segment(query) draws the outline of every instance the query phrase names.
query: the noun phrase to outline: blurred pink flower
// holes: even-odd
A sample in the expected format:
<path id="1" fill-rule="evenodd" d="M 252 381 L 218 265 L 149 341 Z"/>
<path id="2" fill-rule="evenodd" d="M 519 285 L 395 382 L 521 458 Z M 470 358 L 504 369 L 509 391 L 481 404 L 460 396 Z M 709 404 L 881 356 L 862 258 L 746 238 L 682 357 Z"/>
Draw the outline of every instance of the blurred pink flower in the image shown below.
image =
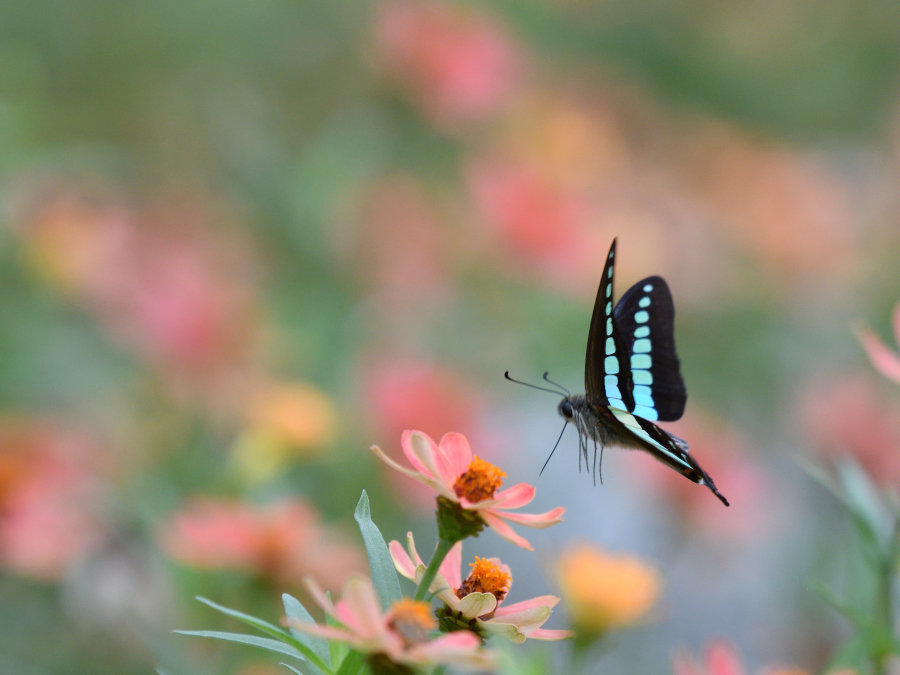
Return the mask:
<path id="1" fill-rule="evenodd" d="M 526 601 L 501 606 L 511 588 L 512 576 L 509 567 L 495 558 L 483 559 L 476 557 L 472 572 L 463 581 L 460 570 L 463 542 L 457 542 L 440 565 L 439 571 L 429 589 L 444 603 L 443 620 L 449 622 L 456 631 L 462 626 L 474 626 L 488 634 L 501 636 L 515 643 L 522 643 L 528 638 L 542 640 L 561 640 L 575 636 L 572 631 L 540 628 L 551 615 L 552 609 L 560 600 L 554 596 L 542 596 Z M 412 533 L 407 533 L 407 552 L 397 540 L 390 543 L 390 553 L 397 571 L 405 577 L 419 583 L 424 575 L 426 567 L 416 550 Z"/>
<path id="2" fill-rule="evenodd" d="M 698 662 L 695 658 L 684 654 L 675 657 L 673 661 L 673 675 L 747 675 L 747 671 L 740 657 L 731 645 L 723 641 L 716 641 L 707 648 L 705 658 Z M 808 671 L 798 668 L 770 667 L 760 671 L 760 675 L 809 675 Z"/>
<path id="3" fill-rule="evenodd" d="M 497 113 L 506 105 L 514 92 L 519 79 L 523 60 L 518 46 L 499 22 L 483 13 L 445 2 L 414 2 L 407 0 L 388 0 L 380 5 L 376 14 L 375 37 L 380 61 L 391 78 L 408 91 L 429 119 L 440 128 L 452 130 L 465 123 L 478 120 Z"/>
<path id="4" fill-rule="evenodd" d="M 586 221 L 589 214 L 588 205 L 577 193 L 557 184 L 545 175 L 525 165 L 516 165 L 495 161 L 483 161 L 473 165 L 469 171 L 469 185 L 478 206 L 488 224 L 526 260 L 565 263 L 575 256 L 586 235 Z"/>
<path id="5" fill-rule="evenodd" d="M 46 581 L 58 581 L 72 565 L 104 542 L 104 530 L 99 511 L 103 496 L 103 488 L 95 464 L 97 451 L 94 444 L 70 430 L 64 431 L 45 423 L 11 422 L 0 427 L 0 565 L 23 575 Z"/>
<path id="6" fill-rule="evenodd" d="M 849 453 L 857 459 L 880 486 L 900 485 L 900 407 L 890 405 L 874 383 L 864 377 L 849 375 L 836 377 L 811 385 L 801 402 L 800 415 L 810 439 L 820 453 L 826 457 L 834 457 Z"/>
<path id="7" fill-rule="evenodd" d="M 858 328 L 857 336 L 867 353 L 872 364 L 881 374 L 895 382 L 900 383 L 900 354 L 885 345 L 877 335 L 865 328 Z M 893 318 L 893 325 L 895 340 L 900 345 L 900 304 L 894 307 Z"/>
<path id="8" fill-rule="evenodd" d="M 173 557 L 188 565 L 212 569 L 235 569 L 253 572 L 281 583 L 299 583 L 306 575 L 316 575 L 329 588 L 337 588 L 346 577 L 365 568 L 365 561 L 359 549 L 344 543 L 342 537 L 322 525 L 315 510 L 308 503 L 297 499 L 260 507 L 241 502 L 197 498 L 171 518 L 160 533 L 161 546 Z"/>
<path id="9" fill-rule="evenodd" d="M 525 482 L 497 493 L 506 474 L 496 467 L 473 455 L 468 442 L 462 434 L 446 433 L 438 446 L 428 435 L 418 431 L 404 431 L 401 442 L 402 449 L 413 469 L 409 469 L 390 459 L 377 445 L 371 448 L 375 454 L 392 468 L 426 485 L 442 497 L 462 509 L 475 514 L 502 537 L 523 548 L 533 550 L 529 542 L 516 533 L 506 521 L 534 528 L 543 529 L 559 522 L 566 509 L 559 507 L 542 514 L 522 514 L 509 511 L 526 505 L 534 499 L 535 488 Z"/>
<path id="10" fill-rule="evenodd" d="M 34 270 L 97 316 L 118 339 L 161 367 L 197 379 L 246 362 L 256 334 L 256 312 L 249 270 L 249 247 L 210 222 L 217 217 L 206 205 L 175 199 L 161 199 L 158 206 L 140 210 L 126 206 L 108 195 L 95 199 L 71 186 L 51 196 L 44 195 L 20 216 L 18 228 L 25 242 L 26 252 Z"/>
<path id="11" fill-rule="evenodd" d="M 333 604 L 327 595 L 310 579 L 307 583 L 311 596 L 328 615 L 340 623 L 341 627 L 318 625 L 305 622 L 290 622 L 291 628 L 345 643 L 353 649 L 365 655 L 373 672 L 395 672 L 397 664 L 426 669 L 439 665 L 449 665 L 461 668 L 480 670 L 492 669 L 495 662 L 494 654 L 481 648 L 482 640 L 470 630 L 432 637 L 437 624 L 427 603 L 403 599 L 383 613 L 370 579 L 352 576 L 342 585 L 341 600 Z"/>
<path id="12" fill-rule="evenodd" d="M 415 426 L 430 435 L 439 436 L 449 429 L 460 429 L 465 433 L 471 435 L 477 431 L 477 420 L 483 406 L 480 396 L 458 373 L 446 368 L 412 360 L 379 363 L 365 370 L 364 395 L 371 408 L 379 436 L 386 440 L 396 438 L 406 429 Z"/>
<path id="13" fill-rule="evenodd" d="M 777 497 L 768 477 L 753 459 L 746 440 L 741 434 L 724 423 L 695 412 L 677 423 L 663 424 L 665 428 L 688 442 L 692 453 L 728 496 L 731 504 L 725 515 L 718 509 L 710 508 L 709 497 L 694 484 L 661 463 L 648 461 L 642 456 L 628 456 L 629 465 L 640 478 L 653 484 L 652 493 L 662 495 L 676 506 L 670 511 L 680 519 L 686 530 L 714 538 L 747 539 L 770 533 L 770 529 L 776 522 Z"/>

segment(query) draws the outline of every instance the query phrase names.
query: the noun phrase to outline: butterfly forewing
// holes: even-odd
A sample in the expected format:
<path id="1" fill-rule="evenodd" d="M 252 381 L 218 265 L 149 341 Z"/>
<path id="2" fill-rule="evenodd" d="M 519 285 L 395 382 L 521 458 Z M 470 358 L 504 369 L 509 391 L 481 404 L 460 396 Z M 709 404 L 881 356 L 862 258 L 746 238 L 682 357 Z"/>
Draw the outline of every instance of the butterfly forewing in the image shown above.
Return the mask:
<path id="1" fill-rule="evenodd" d="M 596 406 L 611 406 L 624 410 L 632 409 L 634 405 L 629 348 L 617 323 L 613 306 L 613 295 L 616 242 L 614 239 L 608 255 L 595 302 L 588 339 L 585 369 L 585 386 L 588 401 Z"/>
<path id="2" fill-rule="evenodd" d="M 628 366 L 632 382 L 633 407 L 626 408 L 637 416 L 652 421 L 673 421 L 679 419 L 684 411 L 687 396 L 674 343 L 674 306 L 671 294 L 665 280 L 656 275 L 638 282 L 626 292 L 616 306 L 614 312 L 614 322 L 627 342 L 627 349 L 629 356 Z"/>

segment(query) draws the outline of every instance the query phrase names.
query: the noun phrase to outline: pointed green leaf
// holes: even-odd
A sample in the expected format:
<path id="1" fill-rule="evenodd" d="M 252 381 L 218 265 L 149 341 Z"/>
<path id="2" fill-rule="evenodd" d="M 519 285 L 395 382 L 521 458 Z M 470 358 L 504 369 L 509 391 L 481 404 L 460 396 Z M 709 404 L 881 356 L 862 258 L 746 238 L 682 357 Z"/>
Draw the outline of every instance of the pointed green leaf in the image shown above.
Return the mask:
<path id="1" fill-rule="evenodd" d="M 281 662 L 283 663 L 278 664 L 283 666 L 292 672 L 296 675 L 305 675 L 303 672 L 292 666 L 288 664 Z"/>
<path id="2" fill-rule="evenodd" d="M 214 609 L 239 620 L 259 630 L 272 636 L 298 651 L 303 659 L 308 661 L 324 672 L 330 672 L 329 664 L 319 654 L 304 642 L 294 637 L 279 627 L 259 618 L 220 605 L 200 596 L 196 596 L 198 600 Z"/>
<path id="3" fill-rule="evenodd" d="M 370 507 L 367 494 L 364 489 L 355 511 L 354 517 L 360 528 L 369 561 L 371 577 L 382 607 L 385 610 L 402 598 L 399 581 L 388 547 L 380 531 L 371 519 Z"/>
<path id="4" fill-rule="evenodd" d="M 306 633 L 289 626 L 289 629 L 294 638 L 311 649 L 326 663 L 330 663 L 330 657 L 328 645 L 328 641 L 324 638 Z M 306 623 L 315 625 L 314 619 L 305 608 L 297 599 L 286 593 L 285 592 L 282 596 L 286 617 L 290 620 L 294 622 Z"/>
<path id="5" fill-rule="evenodd" d="M 226 632 L 214 631 L 183 631 L 177 630 L 172 632 L 184 635 L 217 639 L 245 644 L 262 648 L 274 652 L 290 656 L 304 661 L 304 656 L 298 650 L 291 646 L 282 642 L 276 640 L 249 635 Z"/>
<path id="6" fill-rule="evenodd" d="M 288 633 L 279 627 L 264 620 L 242 612 L 225 607 L 201 596 L 196 596 L 197 600 L 222 613 L 237 619 L 265 633 L 272 635 L 278 639 L 282 639 L 288 637 Z"/>
<path id="7" fill-rule="evenodd" d="M 341 663 L 336 675 L 357 675 L 359 672 L 363 664 L 363 655 L 355 651 L 350 651 Z"/>

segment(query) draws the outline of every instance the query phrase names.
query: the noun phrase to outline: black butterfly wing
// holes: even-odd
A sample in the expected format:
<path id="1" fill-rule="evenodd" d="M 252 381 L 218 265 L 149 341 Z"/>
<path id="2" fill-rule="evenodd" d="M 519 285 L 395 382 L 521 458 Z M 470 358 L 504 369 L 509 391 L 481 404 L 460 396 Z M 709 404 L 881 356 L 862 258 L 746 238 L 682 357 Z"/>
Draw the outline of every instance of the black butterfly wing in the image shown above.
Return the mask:
<path id="1" fill-rule="evenodd" d="M 616 249 L 616 240 L 614 240 L 607 257 L 595 302 L 588 338 L 585 366 L 585 387 L 587 400 L 595 406 L 611 406 L 623 410 L 631 410 L 634 406 L 634 400 L 632 396 L 632 375 L 628 345 L 622 336 L 626 334 L 621 331 L 614 314 L 613 303 L 614 272 Z"/>
<path id="2" fill-rule="evenodd" d="M 637 416 L 652 421 L 675 421 L 683 415 L 687 394 L 681 374 L 674 339 L 674 306 L 671 294 L 665 280 L 658 276 L 651 276 L 635 284 L 623 296 L 614 309 L 614 320 L 624 338 L 629 356 L 628 369 L 633 387 L 632 395 L 634 406 L 627 409 Z"/>

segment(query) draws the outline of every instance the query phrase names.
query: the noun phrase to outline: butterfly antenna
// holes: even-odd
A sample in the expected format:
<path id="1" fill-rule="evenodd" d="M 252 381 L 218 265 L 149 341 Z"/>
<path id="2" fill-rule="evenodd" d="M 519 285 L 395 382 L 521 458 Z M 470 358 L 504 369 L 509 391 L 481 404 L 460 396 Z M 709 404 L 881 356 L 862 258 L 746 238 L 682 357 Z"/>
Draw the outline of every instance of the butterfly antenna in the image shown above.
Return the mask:
<path id="1" fill-rule="evenodd" d="M 558 395 L 564 395 L 562 392 L 546 388 L 521 381 L 515 379 L 509 376 L 509 371 L 506 371 L 504 374 L 505 379 L 515 383 L 535 389 L 539 390 L 544 391 Z"/>
<path id="2" fill-rule="evenodd" d="M 549 376 L 549 371 L 545 371 L 542 379 L 552 385 L 557 387 L 564 392 L 567 396 L 571 397 L 571 393 L 568 389 L 561 385 L 549 379 L 548 374 Z"/>
<path id="3" fill-rule="evenodd" d="M 544 464 L 538 476 L 542 475 L 543 471 L 546 467 L 559 444 L 561 440 L 563 434 L 567 426 L 568 421 L 566 421 L 561 432 L 559 437 L 553 449 Z"/>

